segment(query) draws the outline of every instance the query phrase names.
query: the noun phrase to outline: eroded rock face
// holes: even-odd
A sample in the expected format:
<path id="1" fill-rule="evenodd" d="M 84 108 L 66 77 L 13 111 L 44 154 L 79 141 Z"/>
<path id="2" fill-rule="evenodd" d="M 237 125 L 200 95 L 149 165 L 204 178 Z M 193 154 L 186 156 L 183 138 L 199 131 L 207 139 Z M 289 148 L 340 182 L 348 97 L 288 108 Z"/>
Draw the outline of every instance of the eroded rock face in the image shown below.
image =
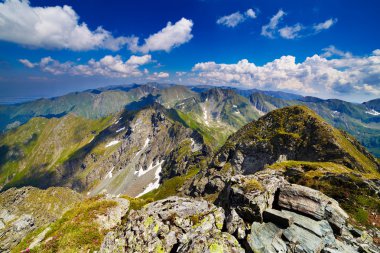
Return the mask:
<path id="1" fill-rule="evenodd" d="M 0 194 L 0 252 L 8 252 L 22 240 L 27 234 L 40 227 L 54 221 L 58 218 L 66 211 L 82 199 L 81 195 L 67 188 L 57 187 L 50 188 L 46 190 L 42 190 L 32 187 L 24 187 L 19 189 L 12 188 Z"/>
<path id="2" fill-rule="evenodd" d="M 310 216 L 318 220 L 327 220 L 331 224 L 338 234 L 342 234 L 342 229 L 345 227 L 348 216 L 345 211 L 340 208 L 338 202 L 328 197 L 322 193 L 316 190 L 306 187 L 299 185 L 292 184 L 285 186 L 280 189 L 279 196 L 278 205 L 282 208 L 288 209 L 305 215 Z"/>
<path id="3" fill-rule="evenodd" d="M 101 248 L 100 252 L 169 252 L 176 249 L 180 252 L 213 252 L 210 248 L 222 249 L 226 251 L 234 249 L 232 252 L 242 252 L 242 250 L 234 237 L 221 232 L 224 222 L 224 214 L 223 209 L 207 202 L 203 200 L 196 200 L 187 198 L 171 197 L 166 199 L 154 202 L 137 211 L 130 211 L 127 222 L 121 226 L 117 232 L 110 232 L 106 237 Z"/>

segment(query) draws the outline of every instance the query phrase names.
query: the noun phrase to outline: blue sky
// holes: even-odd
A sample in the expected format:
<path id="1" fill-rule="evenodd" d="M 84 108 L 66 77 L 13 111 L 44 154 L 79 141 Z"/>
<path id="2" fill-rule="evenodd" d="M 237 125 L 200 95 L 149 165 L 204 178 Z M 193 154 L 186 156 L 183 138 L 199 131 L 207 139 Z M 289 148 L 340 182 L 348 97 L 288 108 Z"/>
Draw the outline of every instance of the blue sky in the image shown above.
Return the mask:
<path id="1" fill-rule="evenodd" d="M 35 1 L 10 0 L 0 3 L 0 98 L 54 96 L 72 91 L 114 84 L 137 82 L 142 83 L 150 81 L 194 84 L 230 85 L 236 87 L 286 91 L 325 98 L 338 98 L 359 102 L 380 97 L 380 49 L 379 17 L 380 2 L 367 0 L 359 1 L 322 0 L 294 1 L 207 0 L 155 1 L 140 0 L 136 1 L 97 0 L 77 1 Z"/>

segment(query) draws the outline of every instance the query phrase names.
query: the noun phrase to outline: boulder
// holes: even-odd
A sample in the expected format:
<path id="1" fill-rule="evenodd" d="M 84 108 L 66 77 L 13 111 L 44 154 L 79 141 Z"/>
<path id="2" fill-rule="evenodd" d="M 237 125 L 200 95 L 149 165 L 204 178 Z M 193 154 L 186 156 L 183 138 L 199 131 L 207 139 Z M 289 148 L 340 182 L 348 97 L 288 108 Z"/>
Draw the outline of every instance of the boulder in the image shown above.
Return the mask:
<path id="1" fill-rule="evenodd" d="M 210 235 L 206 234 L 200 234 L 190 240 L 186 243 L 180 246 L 176 252 L 181 253 L 219 253 L 223 252 L 240 253 L 245 253 L 244 249 L 240 247 L 239 242 L 233 236 L 228 233 L 222 232 L 211 234 Z"/>
<path id="2" fill-rule="evenodd" d="M 313 218 L 317 220 L 321 220 L 326 219 L 331 225 L 334 230 L 337 234 L 342 234 L 342 229 L 346 224 L 348 217 L 345 211 L 340 208 L 338 202 L 331 198 L 330 198 L 319 191 L 306 187 L 299 185 L 293 184 L 291 185 L 286 185 L 280 189 L 278 204 L 280 207 L 300 213 Z"/>
<path id="3" fill-rule="evenodd" d="M 238 175 L 231 178 L 223 192 L 219 196 L 217 204 L 224 207 L 226 210 L 235 209 L 237 214 L 246 222 L 261 221 L 263 220 L 262 214 L 267 208 L 271 208 L 274 201 L 277 190 L 284 185 L 289 184 L 278 172 L 271 170 L 264 170 L 252 175 Z"/>
<path id="4" fill-rule="evenodd" d="M 254 222 L 251 227 L 251 232 L 248 236 L 247 239 L 248 244 L 253 252 L 258 253 L 267 253 L 286 252 L 287 247 L 285 243 L 281 238 L 283 230 L 272 223 L 264 223 Z"/>
<path id="5" fill-rule="evenodd" d="M 192 249 L 196 252 L 201 252 L 196 250 L 205 249 L 212 246 L 214 241 L 220 241 L 222 247 L 227 249 L 237 242 L 233 237 L 226 237 L 226 235 L 220 234 L 223 227 L 225 217 L 223 209 L 207 202 L 208 201 L 176 197 L 169 197 L 169 198 L 151 203 L 145 206 L 140 210 L 133 210 L 129 213 L 127 222 L 120 226 L 117 232 L 109 232 L 103 242 L 100 252 L 169 252 L 175 249 Z M 195 247 L 197 243 L 204 242 L 197 248 Z M 239 250 L 238 242 L 234 247 Z"/>
<path id="6" fill-rule="evenodd" d="M 277 226 L 286 228 L 293 224 L 294 220 L 293 216 L 290 215 L 281 211 L 273 209 L 266 209 L 263 213 L 263 218 L 264 222 L 271 222 L 277 225 Z"/>

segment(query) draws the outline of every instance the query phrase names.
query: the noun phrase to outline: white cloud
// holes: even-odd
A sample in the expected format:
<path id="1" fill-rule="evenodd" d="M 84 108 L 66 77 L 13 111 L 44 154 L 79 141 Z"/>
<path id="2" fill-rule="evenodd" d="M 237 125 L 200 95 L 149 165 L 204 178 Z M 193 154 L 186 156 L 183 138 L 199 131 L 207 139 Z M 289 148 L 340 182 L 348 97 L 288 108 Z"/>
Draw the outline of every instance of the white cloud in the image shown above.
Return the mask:
<path id="1" fill-rule="evenodd" d="M 241 23 L 247 20 L 247 18 L 255 19 L 257 17 L 255 11 L 252 9 L 248 9 L 244 14 L 240 13 L 239 11 L 219 18 L 216 22 L 218 24 L 223 25 L 229 27 L 235 27 Z"/>
<path id="2" fill-rule="evenodd" d="M 375 50 L 372 55 L 363 57 L 356 57 L 348 53 L 341 54 L 338 49 L 338 55 L 330 55 L 338 57 L 333 59 L 329 59 L 317 54 L 311 57 L 307 57 L 303 62 L 297 63 L 294 56 L 284 56 L 262 66 L 257 66 L 245 59 L 233 64 L 220 64 L 213 62 L 205 62 L 196 64 L 193 68 L 193 73 L 197 75 L 193 81 L 209 84 L 219 84 L 266 89 L 283 90 L 324 97 L 334 94 L 354 94 L 358 91 L 375 95 L 380 94 L 380 58 L 379 51 Z"/>
<path id="3" fill-rule="evenodd" d="M 248 9 L 245 13 L 247 17 L 249 17 L 253 19 L 255 19 L 257 17 L 256 12 L 252 9 Z"/>
<path id="4" fill-rule="evenodd" d="M 167 26 L 160 31 L 150 36 L 146 39 L 144 44 L 140 46 L 138 44 L 139 38 L 136 37 L 128 43 L 130 50 L 137 52 L 141 52 L 146 53 L 152 51 L 164 51 L 168 52 L 174 48 L 186 43 L 192 39 L 193 35 L 191 34 L 193 25 L 192 21 L 185 18 L 180 19 L 182 20 L 177 21 L 174 25 L 170 22 L 167 23 Z"/>
<path id="5" fill-rule="evenodd" d="M 155 72 L 146 78 L 149 80 L 155 80 L 169 78 L 170 74 L 166 72 Z"/>
<path id="6" fill-rule="evenodd" d="M 301 24 L 297 24 L 293 26 L 286 26 L 280 29 L 279 28 L 279 32 L 280 36 L 286 39 L 294 39 L 299 37 L 300 36 L 299 33 L 303 28 Z"/>
<path id="7" fill-rule="evenodd" d="M 35 65 L 33 63 L 26 59 L 20 59 L 19 61 L 24 65 L 29 68 L 33 68 Z"/>
<path id="8" fill-rule="evenodd" d="M 72 7 L 65 5 L 62 7 L 58 6 L 52 7 L 32 7 L 28 0 L 7 0 L 0 4 L 0 40 L 7 41 L 38 48 L 45 48 L 68 49 L 77 51 L 94 49 L 99 48 L 106 48 L 112 50 L 118 50 L 125 44 L 130 41 L 130 38 L 124 37 L 120 37 L 114 38 L 111 33 L 101 27 L 99 27 L 93 31 L 89 29 L 86 23 L 79 23 L 79 17 Z"/>
<path id="9" fill-rule="evenodd" d="M 329 19 L 324 22 L 314 25 L 313 27 L 316 32 L 320 32 L 320 31 L 329 29 L 331 26 L 335 24 L 338 20 L 335 18 L 333 19 L 331 18 Z"/>
<path id="10" fill-rule="evenodd" d="M 274 37 L 274 33 L 276 30 L 278 25 L 281 20 L 286 14 L 283 10 L 280 9 L 275 15 L 271 18 L 269 23 L 263 26 L 262 27 L 261 35 L 265 36 L 266 37 L 272 38 Z"/>
<path id="11" fill-rule="evenodd" d="M 352 56 L 353 55 L 349 52 L 345 52 L 336 48 L 335 46 L 331 45 L 328 47 L 321 50 L 325 52 L 320 56 L 325 57 L 338 56 L 347 58 L 351 58 Z M 372 53 L 375 54 L 375 52 Z"/>
<path id="12" fill-rule="evenodd" d="M 46 72 L 56 75 L 66 74 L 80 76 L 95 76 L 118 77 L 135 77 L 142 76 L 145 71 L 145 69 L 143 73 L 138 67 L 148 64 L 152 61 L 151 55 L 137 56 L 132 56 L 126 61 L 122 60 L 121 56 L 118 55 L 114 56 L 108 55 L 97 61 L 93 59 L 89 60 L 86 64 L 79 64 L 75 62 L 68 61 L 62 63 L 50 57 L 42 58 L 39 62 L 33 63 L 28 60 L 24 59 L 19 61 L 29 68 L 37 67 Z"/>

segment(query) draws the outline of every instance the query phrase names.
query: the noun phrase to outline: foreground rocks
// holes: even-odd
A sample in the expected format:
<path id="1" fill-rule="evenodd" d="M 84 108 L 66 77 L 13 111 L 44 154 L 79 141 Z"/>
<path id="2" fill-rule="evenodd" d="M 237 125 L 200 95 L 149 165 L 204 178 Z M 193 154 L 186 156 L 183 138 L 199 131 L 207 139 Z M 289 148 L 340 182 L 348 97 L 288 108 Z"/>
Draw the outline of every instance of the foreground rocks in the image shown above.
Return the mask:
<path id="1" fill-rule="evenodd" d="M 239 175 L 231 177 L 219 195 L 214 205 L 204 200 L 198 200 L 191 198 L 172 197 L 151 203 L 139 210 L 131 210 L 126 220 L 117 230 L 109 232 L 103 242 L 100 252 L 106 253 L 115 252 L 252 252 L 256 253 L 293 252 L 319 253 L 352 252 L 379 252 L 368 233 L 353 228 L 348 222 L 348 215 L 341 208 L 337 202 L 320 192 L 304 186 L 289 183 L 280 173 L 272 170 L 264 170 L 251 175 Z"/>
<path id="2" fill-rule="evenodd" d="M 59 218 L 63 213 L 72 207 L 82 199 L 81 195 L 67 188 L 57 187 L 50 188 L 46 190 L 42 190 L 32 187 L 24 187 L 19 189 L 12 188 L 0 194 L 0 252 L 8 252 L 15 246 L 29 233 L 34 230 Z"/>
<path id="3" fill-rule="evenodd" d="M 244 252 L 235 238 L 231 235 L 222 231 L 225 218 L 223 209 L 207 202 L 208 201 L 175 197 L 171 197 L 166 199 L 152 203 L 137 211 L 130 211 L 127 222 L 118 231 L 108 233 L 104 241 L 100 252 L 106 253 L 111 252 Z"/>

